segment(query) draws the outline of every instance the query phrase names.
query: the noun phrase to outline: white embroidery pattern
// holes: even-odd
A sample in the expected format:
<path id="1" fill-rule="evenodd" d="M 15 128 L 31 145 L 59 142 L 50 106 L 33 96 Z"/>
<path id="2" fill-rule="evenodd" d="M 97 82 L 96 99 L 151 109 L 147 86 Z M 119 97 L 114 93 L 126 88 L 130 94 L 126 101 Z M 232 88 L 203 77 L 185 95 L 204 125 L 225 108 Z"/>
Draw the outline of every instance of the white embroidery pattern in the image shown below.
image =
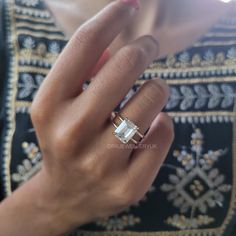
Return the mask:
<path id="1" fill-rule="evenodd" d="M 222 85 L 214 84 L 208 84 L 207 86 L 199 85 L 190 86 L 184 85 L 177 87 L 175 86 L 171 87 L 171 94 L 170 99 L 166 107 L 167 111 L 178 107 L 183 111 L 190 109 L 198 110 L 203 108 L 214 109 L 218 107 L 218 106 L 223 109 L 229 108 L 229 107 L 233 106 L 235 97 L 236 97 L 236 93 L 234 89 L 231 85 L 227 84 L 220 84 Z"/>
<path id="2" fill-rule="evenodd" d="M 40 0 L 19 0 L 17 1 L 24 5 L 28 7 L 35 7 L 39 4 Z"/>
<path id="3" fill-rule="evenodd" d="M 200 129 L 196 128 L 191 138 L 191 151 L 189 152 L 184 148 L 180 151 L 178 150 L 174 151 L 174 156 L 183 167 L 178 167 L 166 164 L 166 167 L 174 168 L 177 174 L 169 174 L 169 183 L 165 183 L 161 186 L 161 190 L 167 193 L 167 200 L 172 202 L 173 206 L 179 209 L 180 213 L 166 219 L 166 223 L 180 229 L 190 229 L 197 228 L 202 225 L 206 225 L 215 221 L 214 217 L 207 215 L 208 210 L 209 208 L 222 207 L 225 197 L 223 195 L 231 190 L 231 185 L 225 184 L 225 176 L 221 174 L 218 168 L 214 168 L 214 164 L 227 153 L 227 150 L 220 149 L 215 151 L 210 150 L 204 154 L 203 149 L 203 145 L 204 137 Z M 187 216 L 189 213 L 190 217 Z"/>
<path id="4" fill-rule="evenodd" d="M 41 169 L 42 161 L 42 156 L 36 144 L 24 142 L 22 145 L 24 152 L 27 156 L 27 159 L 24 159 L 21 164 L 17 166 L 17 172 L 12 174 L 12 181 L 18 184 L 19 185 L 21 185 L 26 182 L 30 179 Z"/>
<path id="5" fill-rule="evenodd" d="M 111 218 L 98 220 L 95 224 L 104 228 L 108 231 L 124 230 L 125 228 L 129 226 L 133 226 L 137 224 L 141 221 L 139 217 L 135 217 L 135 216 L 131 214 L 127 214 L 120 217 L 116 217 L 116 216 Z"/>
<path id="6" fill-rule="evenodd" d="M 25 38 L 23 42 L 23 47 L 27 49 L 33 49 L 35 46 L 35 40 L 31 37 L 29 36 Z"/>
<path id="7" fill-rule="evenodd" d="M 44 79 L 44 77 L 43 76 L 38 74 L 34 77 L 29 74 L 25 73 L 23 73 L 18 83 L 18 90 L 19 88 L 18 97 L 19 99 L 23 99 L 29 97 L 30 95 L 31 99 L 35 99 L 34 98 L 38 90 Z"/>
<path id="8" fill-rule="evenodd" d="M 55 42 L 51 42 L 49 46 L 49 52 L 53 54 L 58 54 L 62 51 L 61 50 L 59 43 Z"/>

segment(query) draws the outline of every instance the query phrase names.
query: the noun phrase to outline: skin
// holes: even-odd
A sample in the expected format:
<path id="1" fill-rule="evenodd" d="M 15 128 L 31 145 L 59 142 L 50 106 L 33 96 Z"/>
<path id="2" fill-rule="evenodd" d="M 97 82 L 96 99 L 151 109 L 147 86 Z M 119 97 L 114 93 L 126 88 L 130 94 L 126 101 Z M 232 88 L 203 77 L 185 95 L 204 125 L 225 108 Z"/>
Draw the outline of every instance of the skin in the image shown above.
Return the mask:
<path id="1" fill-rule="evenodd" d="M 132 147 L 120 148 L 120 141 L 112 134 L 114 128 L 110 121 L 110 116 L 112 112 L 146 68 L 153 60 L 166 52 L 153 34 L 139 37 L 132 41 L 133 36 L 128 39 L 128 43 L 122 46 L 121 42 L 126 42 L 116 38 L 126 26 L 132 24 L 142 13 L 130 5 L 118 0 L 108 5 L 105 9 L 76 31 L 45 80 L 37 94 L 31 109 L 31 116 L 43 156 L 43 166 L 39 173 L 0 204 L 0 222 L 1 234 L 7 236 L 42 236 L 62 235 L 74 228 L 102 217 L 106 217 L 117 213 L 142 199 L 154 180 L 167 154 L 174 137 L 172 120 L 165 114 L 161 112 L 169 97 L 169 88 L 161 79 L 155 79 L 147 82 L 122 110 L 120 115 L 127 117 L 140 127 L 140 132 L 144 133 L 150 128 L 142 142 L 143 146 L 152 144 L 154 148 L 136 148 Z M 106 64 L 97 69 L 91 84 L 84 92 L 82 86 L 84 81 L 90 79 L 103 52 L 114 43 L 114 39 L 118 40 L 113 49 L 114 55 L 108 60 Z"/>
<path id="2" fill-rule="evenodd" d="M 223 16 L 228 14 L 228 12 L 236 9 L 233 3 L 227 4 L 219 0 L 200 0 L 196 1 L 192 0 L 140 0 L 141 9 L 131 21 L 125 25 L 123 30 L 109 47 L 112 53 L 113 54 L 126 44 L 144 35 L 151 35 L 158 41 L 161 46 L 157 58 L 161 58 L 169 54 L 178 52 L 190 46 L 202 36 L 206 32 Z M 69 39 L 76 30 L 78 26 L 84 23 L 105 6 L 112 1 L 110 0 L 98 0 L 93 2 L 86 0 L 70 0 L 70 4 L 68 4 L 68 0 L 45 0 L 60 26 L 67 35 Z"/>

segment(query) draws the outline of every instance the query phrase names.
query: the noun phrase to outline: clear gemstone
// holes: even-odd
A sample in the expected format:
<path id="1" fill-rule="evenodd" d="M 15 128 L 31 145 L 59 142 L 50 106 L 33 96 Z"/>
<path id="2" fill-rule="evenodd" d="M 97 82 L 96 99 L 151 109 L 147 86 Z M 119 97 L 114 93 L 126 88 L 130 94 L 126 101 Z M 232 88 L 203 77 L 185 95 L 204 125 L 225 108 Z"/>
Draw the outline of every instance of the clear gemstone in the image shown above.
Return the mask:
<path id="1" fill-rule="evenodd" d="M 126 118 L 121 122 L 121 123 L 116 129 L 114 132 L 115 136 L 123 143 L 125 144 L 129 142 L 134 136 L 137 132 L 138 131 L 138 127 Z"/>

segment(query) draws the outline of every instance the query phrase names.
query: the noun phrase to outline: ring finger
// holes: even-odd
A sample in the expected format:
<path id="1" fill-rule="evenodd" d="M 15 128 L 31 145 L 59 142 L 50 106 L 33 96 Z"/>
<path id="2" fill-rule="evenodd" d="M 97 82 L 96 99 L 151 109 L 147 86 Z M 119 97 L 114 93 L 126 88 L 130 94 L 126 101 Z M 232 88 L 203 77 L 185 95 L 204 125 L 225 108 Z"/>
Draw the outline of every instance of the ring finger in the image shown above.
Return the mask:
<path id="1" fill-rule="evenodd" d="M 153 121 L 161 111 L 166 104 L 169 96 L 169 88 L 167 84 L 161 79 L 154 79 L 145 83 L 141 88 L 129 101 L 125 106 L 118 114 L 123 118 L 128 118 L 132 122 L 139 127 L 139 133 L 144 134 L 151 125 Z M 111 135 L 114 131 L 115 127 L 111 124 L 108 128 L 108 135 Z M 114 144 L 118 144 L 121 142 L 114 135 L 111 142 Z M 119 119 L 115 119 L 116 126 L 119 126 Z"/>

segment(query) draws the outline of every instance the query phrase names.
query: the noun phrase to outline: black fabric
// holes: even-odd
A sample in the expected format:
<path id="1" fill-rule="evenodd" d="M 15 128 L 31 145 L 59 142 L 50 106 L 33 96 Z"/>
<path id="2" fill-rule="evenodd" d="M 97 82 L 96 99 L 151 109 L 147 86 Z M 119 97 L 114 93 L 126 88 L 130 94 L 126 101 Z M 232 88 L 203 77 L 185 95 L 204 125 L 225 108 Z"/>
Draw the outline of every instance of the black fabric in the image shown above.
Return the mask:
<path id="1" fill-rule="evenodd" d="M 5 13 L 4 4 L 3 0 L 0 0 L 0 140 L 2 140 L 4 135 L 3 131 L 4 127 L 4 101 L 6 89 L 6 76 L 7 70 L 6 72 L 7 66 L 8 58 L 6 50 L 6 27 L 4 23 Z M 1 173 L 0 175 L 0 202 L 3 197 L 4 197 L 2 183 L 2 179 L 3 177 Z M 1 156 L 2 150 L 2 141 L 0 143 L 0 154 Z M 0 164 L 2 159 L 0 156 L 0 157 Z"/>

